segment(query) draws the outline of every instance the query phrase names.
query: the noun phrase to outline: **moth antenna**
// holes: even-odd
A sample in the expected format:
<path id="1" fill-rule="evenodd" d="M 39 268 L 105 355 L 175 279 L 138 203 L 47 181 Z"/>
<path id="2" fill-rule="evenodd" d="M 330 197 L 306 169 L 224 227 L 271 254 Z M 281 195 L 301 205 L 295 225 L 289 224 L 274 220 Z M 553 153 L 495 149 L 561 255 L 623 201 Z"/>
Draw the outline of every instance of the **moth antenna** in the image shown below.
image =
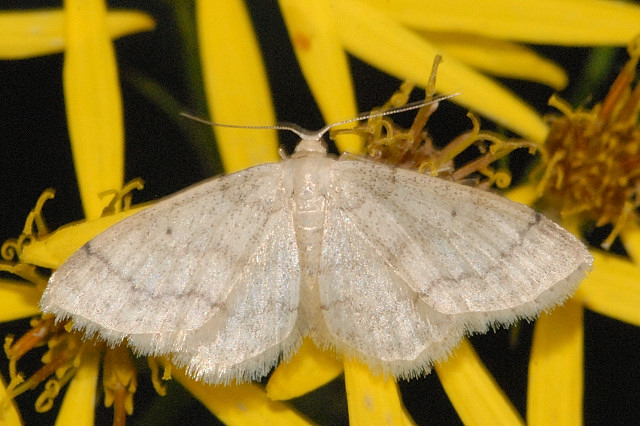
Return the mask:
<path id="1" fill-rule="evenodd" d="M 294 123 L 286 122 L 282 122 L 276 125 L 239 125 L 214 122 L 200 118 L 191 114 L 184 112 L 180 112 L 180 115 L 203 124 L 220 127 L 242 129 L 265 130 L 281 130 L 290 131 L 294 133 L 304 140 L 318 140 L 328 131 L 332 128 L 341 125 L 357 121 L 395 114 L 421 108 L 434 103 L 451 98 L 461 93 L 452 94 L 439 96 L 429 100 L 424 100 L 410 103 L 406 105 L 375 113 L 369 112 L 357 115 L 357 117 L 329 124 L 317 131 L 310 131 Z"/>
<path id="2" fill-rule="evenodd" d="M 366 120 L 373 118 L 395 114 L 413 110 L 457 96 L 461 94 L 460 92 L 451 94 L 438 96 L 428 100 L 423 100 L 410 103 L 403 106 L 392 108 L 386 111 L 374 112 L 369 111 L 358 115 L 357 117 L 327 125 L 318 131 L 315 135 L 319 138 L 332 128 L 341 125 L 357 121 Z"/>
<path id="3" fill-rule="evenodd" d="M 219 127 L 242 129 L 265 130 L 281 130 L 290 131 L 298 135 L 303 139 L 308 139 L 311 132 L 294 123 L 285 122 L 275 125 L 241 125 L 222 123 L 209 121 L 185 112 L 180 112 L 179 115 L 203 124 Z"/>

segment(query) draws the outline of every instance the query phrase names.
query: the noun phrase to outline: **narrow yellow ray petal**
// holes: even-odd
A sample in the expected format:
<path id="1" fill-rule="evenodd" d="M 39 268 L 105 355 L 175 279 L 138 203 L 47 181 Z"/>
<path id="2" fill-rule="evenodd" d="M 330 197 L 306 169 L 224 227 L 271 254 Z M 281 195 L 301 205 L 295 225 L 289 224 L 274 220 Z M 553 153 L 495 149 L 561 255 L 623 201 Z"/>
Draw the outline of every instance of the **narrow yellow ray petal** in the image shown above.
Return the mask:
<path id="1" fill-rule="evenodd" d="M 7 393 L 7 387 L 5 382 L 2 376 L 0 376 L 0 424 L 7 426 L 21 426 L 25 423 L 23 423 L 17 406 L 13 400 L 5 400 Z"/>
<path id="2" fill-rule="evenodd" d="M 333 380 L 343 372 L 343 364 L 334 357 L 331 353 L 318 349 L 308 337 L 290 360 L 279 364 L 271 376 L 266 386 L 267 395 L 274 400 L 286 400 L 298 397 L 314 390 Z"/>
<path id="3" fill-rule="evenodd" d="M 381 375 L 372 375 L 367 365 L 361 363 L 354 359 L 344 361 L 345 382 L 349 414 L 349 424 L 353 426 L 370 425 L 408 425 L 414 423 L 402 403 L 397 383 L 390 377 L 385 377 Z"/>
<path id="4" fill-rule="evenodd" d="M 156 24 L 153 18 L 146 13 L 135 11 L 126 11 L 108 11 L 106 18 L 107 29 L 109 36 L 113 39 L 132 34 L 144 31 L 149 31 L 154 29 Z"/>
<path id="5" fill-rule="evenodd" d="M 411 80 L 424 87 L 428 82 L 433 59 L 436 54 L 443 54 L 440 50 L 415 33 L 401 26 L 378 10 L 359 0 L 344 1 L 332 0 L 336 24 L 345 48 L 358 58 L 402 80 Z M 462 92 L 451 100 L 472 109 L 534 141 L 542 142 L 546 136 L 547 127 L 541 118 L 531 107 L 494 81 L 472 70 L 450 56 L 443 55 L 443 62 L 439 68 L 436 87 L 440 93 Z"/>
<path id="6" fill-rule="evenodd" d="M 227 425 L 280 425 L 284 426 L 306 425 L 313 424 L 283 402 L 274 401 L 269 398 L 261 387 L 251 384 L 246 384 L 222 386 L 208 386 L 187 377 L 182 370 L 173 370 L 171 375 L 205 405 L 207 409 Z"/>
<path id="7" fill-rule="evenodd" d="M 638 32 L 638 22 L 640 22 L 640 7 L 629 2 L 592 0 L 537 0 L 533 2 L 526 0 L 495 0 L 480 2 L 472 0 L 434 1 L 390 0 L 370 0 L 371 4 L 403 23 L 413 27 L 431 31 L 464 32 L 497 38 L 543 44 L 572 45 L 584 46 L 591 45 L 626 45 Z"/>
<path id="8" fill-rule="evenodd" d="M 550 314 L 543 314 L 536 322 L 529 368 L 527 411 L 527 424 L 532 426 L 543 425 L 582 425 L 583 399 L 583 306 L 575 300 L 570 299 L 563 306 L 556 309 Z"/>
<path id="9" fill-rule="evenodd" d="M 443 387 L 464 425 L 516 425 L 524 423 L 517 411 L 486 368 L 482 363 L 474 349 L 467 339 L 463 339 L 460 345 L 447 361 L 435 364 L 435 369 Z"/>
<path id="10" fill-rule="evenodd" d="M 151 204 L 144 204 L 133 207 L 128 210 L 115 214 L 88 221 L 81 221 L 68 224 L 60 228 L 48 235 L 31 243 L 23 248 L 20 257 L 21 261 L 42 267 L 56 269 L 72 254 L 88 241 L 111 226 L 127 217 L 137 213 Z"/>
<path id="11" fill-rule="evenodd" d="M 275 125 L 275 115 L 260 50 L 245 7 L 241 0 L 229 0 L 222 2 L 214 2 L 207 0 L 197 0 L 196 11 L 201 59 L 207 99 L 213 121 L 226 124 L 245 125 Z M 272 130 L 254 130 L 214 127 L 218 147 L 226 172 L 229 173 L 261 163 L 279 161 L 277 133 Z"/>
<path id="12" fill-rule="evenodd" d="M 594 258 L 594 266 L 591 272 L 579 287 L 576 297 L 582 300 L 586 307 L 601 314 L 636 325 L 640 327 L 640 267 L 624 258 L 594 250 L 590 252 Z"/>
<path id="13" fill-rule="evenodd" d="M 38 301 L 42 295 L 42 291 L 30 284 L 15 280 L 4 279 L 0 279 L 0 323 L 30 317 L 39 313 Z"/>
<path id="14" fill-rule="evenodd" d="M 56 426 L 72 425 L 83 426 L 92 426 L 94 423 L 96 399 L 96 394 L 98 378 L 100 357 L 98 350 L 90 350 L 83 353 L 83 359 L 65 394 L 60 410 L 56 420 Z"/>
<path id="15" fill-rule="evenodd" d="M 106 204 L 98 195 L 109 189 L 122 187 L 124 168 L 124 136 L 120 88 L 114 51 L 106 26 L 106 8 L 103 0 L 65 0 L 65 24 L 67 45 L 63 70 L 63 82 L 68 124 L 73 156 L 85 216 L 90 219 L 98 218 Z"/>
<path id="16" fill-rule="evenodd" d="M 62 9 L 47 9 L 34 11 L 0 12 L 0 59 L 20 59 L 62 52 L 65 46 L 64 25 L 64 13 Z M 155 25 L 154 20 L 145 13 L 133 11 L 114 11 L 108 13 L 106 19 L 108 36 L 113 39 L 139 32 L 151 30 Z"/>
<path id="17" fill-rule="evenodd" d="M 299 65 L 327 123 L 332 123 L 356 117 L 357 111 L 353 85 L 346 55 L 343 49 L 338 36 L 330 6 L 327 0 L 315 0 L 311 2 L 304 0 L 280 0 L 279 3 Z M 336 140 L 339 150 L 357 153 L 362 150 L 362 140 L 355 135 L 341 135 Z"/>
<path id="18" fill-rule="evenodd" d="M 640 225 L 635 217 L 631 217 L 628 221 L 624 229 L 622 230 L 620 235 L 623 242 L 624 247 L 628 254 L 635 264 L 640 266 Z"/>
<path id="19" fill-rule="evenodd" d="M 528 80 L 545 84 L 550 86 L 557 90 L 561 90 L 566 86 L 568 79 L 566 72 L 553 62 L 539 55 L 533 50 L 511 42 L 474 35 L 458 33 L 444 33 L 424 31 L 420 33 L 430 42 L 437 46 L 445 53 L 472 67 L 483 71 L 494 76 Z"/>
<path id="20" fill-rule="evenodd" d="M 505 197 L 513 201 L 523 204 L 531 206 L 536 200 L 538 198 L 536 194 L 536 185 L 529 183 L 527 183 L 510 189 L 504 193 Z"/>

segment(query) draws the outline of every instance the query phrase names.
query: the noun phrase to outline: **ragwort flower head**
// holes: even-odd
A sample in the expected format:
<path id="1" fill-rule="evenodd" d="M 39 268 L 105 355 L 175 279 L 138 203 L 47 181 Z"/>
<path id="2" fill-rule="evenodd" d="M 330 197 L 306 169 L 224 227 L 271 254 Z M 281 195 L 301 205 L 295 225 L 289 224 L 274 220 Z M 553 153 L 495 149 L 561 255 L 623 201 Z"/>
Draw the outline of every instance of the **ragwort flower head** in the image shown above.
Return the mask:
<path id="1" fill-rule="evenodd" d="M 636 210 L 640 204 L 640 129 L 637 124 L 640 107 L 640 86 L 632 84 L 635 78 L 640 51 L 639 43 L 632 43 L 628 49 L 631 57 L 618 76 L 604 100 L 591 109 L 581 108 L 574 110 L 555 95 L 549 103 L 559 109 L 564 115 L 550 117 L 551 128 L 545 144 L 544 170 L 537 191 L 566 218 L 578 216 L 583 220 L 595 221 L 596 228 L 612 223 L 613 230 L 602 244 L 602 248 L 609 248 L 613 241 L 629 220 L 637 221 Z"/>

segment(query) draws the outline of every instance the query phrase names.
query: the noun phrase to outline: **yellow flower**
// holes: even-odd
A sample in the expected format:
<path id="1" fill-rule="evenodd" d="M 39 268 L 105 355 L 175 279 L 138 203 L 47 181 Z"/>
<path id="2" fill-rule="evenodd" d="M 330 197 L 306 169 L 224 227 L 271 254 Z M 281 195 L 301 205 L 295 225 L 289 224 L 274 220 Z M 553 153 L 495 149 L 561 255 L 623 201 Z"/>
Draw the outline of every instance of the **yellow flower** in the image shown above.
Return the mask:
<path id="1" fill-rule="evenodd" d="M 67 0 L 64 10 L 50 10 L 38 12 L 6 12 L 0 15 L 6 37 L 3 37 L 4 56 L 14 58 L 64 51 L 63 84 L 68 115 L 68 124 L 77 175 L 86 216 L 97 219 L 105 205 L 98 195 L 108 189 L 121 187 L 123 176 L 123 150 L 122 111 L 117 71 L 111 38 L 129 33 L 150 30 L 154 25 L 153 20 L 145 14 L 137 12 L 108 13 L 103 2 Z M 60 424 L 93 424 L 99 354 L 92 344 L 80 341 L 79 336 L 63 332 L 48 316 L 35 321 L 32 332 L 14 343 L 9 339 L 4 345 L 12 366 L 12 381 L 9 385 L 9 395 L 15 395 L 34 387 L 55 373 L 36 402 L 36 410 L 43 411 L 50 409 L 62 386 L 69 383 L 57 420 Z M 14 293 L 20 300 L 3 300 L 3 322 L 38 313 L 35 293 L 43 291 L 43 278 L 34 267 L 17 258 L 22 255 L 22 237 L 14 244 L 3 245 L 3 269 L 31 282 L 33 286 L 15 283 L 13 289 L 4 281 L 1 290 Z M 32 347 L 48 341 L 49 349 L 42 360 L 45 365 L 22 383 L 15 364 Z M 24 234 L 32 239 L 48 233 L 39 211 L 44 200 L 51 197 L 52 193 L 46 193 L 27 221 Z M 8 402 L 5 398 L 2 403 L 4 408 Z"/>
<path id="2" fill-rule="evenodd" d="M 600 245 L 607 250 L 619 234 L 628 258 L 592 249 L 594 260 L 593 270 L 579 288 L 574 298 L 549 315 L 543 316 L 536 324 L 529 374 L 528 420 L 530 424 L 568 423 L 582 423 L 584 308 L 640 327 L 640 278 L 639 260 L 640 236 L 637 212 L 640 183 L 638 168 L 640 161 L 640 128 L 637 123 L 640 110 L 640 85 L 632 86 L 640 54 L 640 38 L 635 38 L 628 47 L 631 58 L 623 68 L 604 100 L 590 110 L 582 108 L 575 110 L 555 96 L 549 103 L 559 108 L 564 115 L 553 118 L 550 132 L 544 147 L 543 170 L 535 187 L 530 186 L 519 190 L 517 196 L 527 198 L 531 201 L 542 196 L 542 201 L 547 208 L 560 213 L 565 225 L 577 234 L 584 223 L 594 223 L 596 227 L 612 224 L 612 230 Z"/>
<path id="3" fill-rule="evenodd" d="M 121 210 L 121 195 L 112 190 L 122 186 L 124 160 L 122 114 L 117 68 L 107 25 L 107 11 L 103 1 L 66 0 L 64 12 L 47 12 L 51 20 L 65 20 L 45 26 L 54 28 L 40 42 L 46 44 L 56 37 L 64 40 L 65 65 L 63 74 L 69 130 L 81 197 L 88 221 L 69 225 L 49 235 L 41 215 L 42 203 L 53 196 L 49 191 L 44 193 L 28 220 L 22 237 L 3 246 L 9 260 L 3 264 L 3 269 L 31 281 L 35 286 L 2 282 L 2 289 L 9 296 L 6 320 L 37 314 L 37 294 L 42 292 L 45 284 L 32 265 L 55 269 L 82 244 L 112 224 L 140 209 L 134 208 Z M 4 346 L 11 363 L 13 380 L 6 391 L 2 385 L 3 395 L 14 396 L 35 387 L 55 372 L 35 404 L 38 411 L 49 411 L 62 387 L 69 383 L 56 421 L 60 424 L 93 424 L 100 354 L 104 350 L 103 383 L 105 394 L 105 405 L 114 407 L 114 423 L 123 424 L 126 415 L 133 412 L 133 396 L 137 387 L 136 371 L 131 363 L 129 351 L 119 347 L 105 349 L 92 341 L 83 342 L 77 333 L 69 333 L 54 324 L 50 315 L 34 322 L 32 330 L 17 341 L 7 340 Z M 254 385 L 220 387 L 216 393 L 178 372 L 175 377 L 217 415 L 229 423 L 245 424 L 264 421 L 276 424 L 297 424 L 306 423 L 299 415 L 282 403 L 270 401 L 263 390 Z M 33 347 L 45 342 L 51 347 L 43 359 L 45 366 L 25 381 L 16 373 L 18 360 Z M 20 418 L 10 400 L 3 397 L 2 410 L 6 419 Z M 133 26 L 137 31 L 150 29 L 154 23 L 145 14 L 135 14 L 139 21 Z M 256 120 L 261 123 L 269 118 L 270 109 L 268 103 L 264 110 L 258 110 Z M 27 25 L 42 25 L 41 16 L 35 13 L 35 21 L 18 16 L 20 22 Z M 248 84 L 256 90 L 265 81 L 248 80 Z M 252 66 L 260 71 L 261 63 L 254 56 Z M 265 139 L 268 147 L 269 132 L 253 140 Z M 253 161 L 266 161 L 262 156 L 251 155 Z M 162 395 L 164 391 L 154 378 L 154 384 Z M 275 138 L 271 134 L 272 151 L 276 147 Z M 109 216 L 100 217 L 105 211 L 117 213 Z M 123 18 L 130 20 L 131 16 L 120 13 Z M 113 195 L 111 203 L 104 193 Z M 126 186 L 122 193 L 129 192 Z"/>
<path id="4" fill-rule="evenodd" d="M 440 52 L 445 59 L 437 77 L 439 92 L 462 92 L 456 101 L 539 143 L 547 135 L 547 126 L 532 108 L 480 72 L 542 82 L 561 89 L 567 78 L 558 66 L 516 42 L 571 45 L 598 44 L 624 44 L 635 34 L 640 8 L 630 4 L 589 0 L 489 1 L 424 2 L 339 0 L 280 0 L 280 6 L 301 68 L 327 123 L 355 116 L 357 111 L 347 52 L 401 80 L 411 79 L 425 88 L 434 55 Z M 66 227 L 34 242 L 21 252 L 21 261 L 54 269 L 84 241 L 130 212 L 99 218 L 106 203 L 99 195 L 123 186 L 123 135 L 117 71 L 110 39 L 124 32 L 111 26 L 111 15 L 100 1 L 66 1 L 63 16 L 75 25 L 41 24 L 51 36 L 29 41 L 29 30 L 14 39 L 28 41 L 23 55 L 16 55 L 18 43 L 11 46 L 5 57 L 22 57 L 51 52 L 52 43 L 65 51 L 64 89 L 74 159 L 85 215 L 90 221 Z M 214 121 L 241 124 L 271 124 L 275 118 L 262 60 L 244 6 L 239 0 L 213 2 L 202 0 L 196 2 L 197 27 L 208 103 Z M 213 388 L 196 383 L 176 371 L 172 375 L 227 424 L 245 424 L 258 421 L 292 425 L 308 421 L 286 405 L 275 401 L 300 396 L 332 380 L 341 373 L 343 364 L 306 341 L 297 355 L 274 372 L 265 392 L 258 384 Z M 453 359 L 437 367 L 441 381 L 464 422 L 470 423 L 521 422 L 517 412 L 465 342 Z M 344 363 L 350 422 L 368 425 L 383 418 L 410 423 L 395 382 L 371 375 L 366 367 L 353 362 Z M 251 132 L 215 128 L 218 146 L 227 173 L 277 158 L 278 140 L 273 132 Z M 83 416 L 85 425 L 91 423 L 98 368 L 97 352 L 90 352 L 73 366 L 77 370 L 65 395 L 59 419 L 69 415 Z M 11 306 L 13 318 L 36 315 L 42 276 L 29 277 L 36 287 L 1 282 L 0 313 Z M 107 396 L 126 410 L 136 386 L 125 361 L 117 361 L 108 389 L 127 390 L 119 400 L 117 390 Z M 357 152 L 362 148 L 359 138 L 345 136 L 338 140 L 339 149 Z M 151 21 L 147 22 L 130 28 L 148 29 Z M 468 405 L 482 394 L 482 403 Z"/>
<path id="5" fill-rule="evenodd" d="M 471 0 L 460 0 L 445 2 L 432 1 L 380 0 L 366 2 L 359 0 L 325 0 L 314 3 L 312 10 L 307 2 L 299 0 L 281 0 L 280 5 L 301 68 L 327 122 L 335 122 L 356 112 L 354 106 L 346 107 L 353 99 L 346 94 L 351 83 L 346 60 L 346 52 L 401 80 L 409 80 L 426 87 L 432 60 L 437 53 L 444 57 L 436 87 L 440 93 L 461 92 L 453 101 L 482 114 L 538 143 L 546 137 L 546 126 L 535 111 L 499 84 L 474 69 L 501 76 L 526 79 L 547 83 L 560 90 L 566 83 L 566 74 L 555 64 L 513 41 L 547 44 L 571 45 L 610 44 L 624 45 L 636 34 L 640 8 L 630 4 L 606 1 L 580 0 L 562 1 L 544 0 L 533 3 L 524 0 L 475 2 Z M 338 146 L 343 150 L 354 151 L 352 145 Z"/>
<path id="6" fill-rule="evenodd" d="M 436 87 L 441 92 L 462 92 L 452 100 L 479 112 L 536 142 L 541 142 L 546 137 L 547 127 L 535 112 L 496 83 L 473 70 L 473 66 L 489 73 L 550 83 L 557 88 L 562 88 L 566 81 L 564 73 L 548 61 L 524 47 L 507 40 L 560 45 L 593 44 L 626 44 L 637 32 L 640 7 L 616 2 L 582 1 L 543 1 L 539 2 L 509 1 L 474 2 L 470 1 L 438 2 L 411 2 L 399 0 L 367 2 L 353 1 L 316 1 L 311 14 L 306 3 L 294 0 L 281 0 L 280 4 L 299 63 L 323 113 L 326 121 L 337 121 L 348 109 L 343 88 L 350 84 L 344 51 L 400 79 L 413 81 L 424 87 L 428 85 L 428 70 L 436 53 L 444 56 Z M 476 364 L 466 375 L 448 374 L 442 381 L 462 419 L 479 424 L 495 423 L 498 418 L 506 424 L 513 424 L 515 411 L 492 380 L 483 380 L 487 372 Z M 457 357 L 463 357 L 463 365 L 474 366 L 472 359 L 462 351 L 444 368 L 438 367 L 440 377 L 463 367 L 456 366 Z M 293 394 L 291 387 L 272 383 L 280 377 L 281 366 L 276 370 L 268 386 L 279 389 L 289 388 L 287 395 Z M 392 389 L 378 402 L 395 401 L 398 393 Z M 474 405 L 468 405 L 479 395 L 497 395 Z M 354 145 L 337 140 L 339 149 L 354 151 Z M 367 423 L 366 410 L 357 410 L 362 416 L 358 422 Z M 313 380 L 307 380 L 308 389 L 313 388 Z M 318 377 L 318 383 L 326 382 L 327 377 Z M 575 411 L 570 414 L 576 419 L 581 418 Z M 487 411 L 485 403 L 495 409 Z"/>

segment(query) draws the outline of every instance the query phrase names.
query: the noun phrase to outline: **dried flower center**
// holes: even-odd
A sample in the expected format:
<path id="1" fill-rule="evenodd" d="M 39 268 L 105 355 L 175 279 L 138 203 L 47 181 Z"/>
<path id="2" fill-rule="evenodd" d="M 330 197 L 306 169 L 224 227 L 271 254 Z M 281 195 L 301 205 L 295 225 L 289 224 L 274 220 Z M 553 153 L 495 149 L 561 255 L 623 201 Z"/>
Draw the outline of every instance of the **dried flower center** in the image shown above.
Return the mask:
<path id="1" fill-rule="evenodd" d="M 510 170 L 504 169 L 497 170 L 489 165 L 519 148 L 527 148 L 532 155 L 539 148 L 537 144 L 521 140 L 506 140 L 500 135 L 486 131 L 481 131 L 479 121 L 472 113 L 468 114 L 473 126 L 472 130 L 462 133 L 440 149 L 436 147 L 425 128 L 429 119 L 438 107 L 438 102 L 427 104 L 420 109 L 409 129 L 402 128 L 392 121 L 391 116 L 381 116 L 369 119 L 364 123 L 352 129 L 332 129 L 331 136 L 344 133 L 357 133 L 365 139 L 368 156 L 373 160 L 390 164 L 396 166 L 415 170 L 452 181 L 469 183 L 469 177 L 479 173 L 485 179 L 471 181 L 480 189 L 487 189 L 494 185 L 500 188 L 507 188 L 511 182 Z M 406 105 L 414 85 L 406 81 L 378 111 L 384 111 Z M 473 144 L 480 149 L 481 156 L 457 169 L 454 165 L 454 159 Z M 426 89 L 426 99 L 432 98 L 435 92 L 435 81 L 440 57 L 435 57 L 429 84 Z"/>
<path id="2" fill-rule="evenodd" d="M 555 206 L 563 217 L 578 215 L 584 220 L 594 220 L 597 226 L 614 224 L 613 230 L 601 246 L 608 248 L 640 203 L 640 128 L 637 124 L 638 113 L 640 109 L 640 85 L 632 86 L 640 53 L 640 47 L 629 47 L 631 57 L 613 84 L 603 102 L 596 105 L 592 110 L 574 109 L 554 95 L 548 103 L 560 110 L 563 116 L 552 119 L 551 128 L 545 145 L 544 162 L 544 171 L 538 186 L 538 195 L 545 195 L 545 200 Z"/>

